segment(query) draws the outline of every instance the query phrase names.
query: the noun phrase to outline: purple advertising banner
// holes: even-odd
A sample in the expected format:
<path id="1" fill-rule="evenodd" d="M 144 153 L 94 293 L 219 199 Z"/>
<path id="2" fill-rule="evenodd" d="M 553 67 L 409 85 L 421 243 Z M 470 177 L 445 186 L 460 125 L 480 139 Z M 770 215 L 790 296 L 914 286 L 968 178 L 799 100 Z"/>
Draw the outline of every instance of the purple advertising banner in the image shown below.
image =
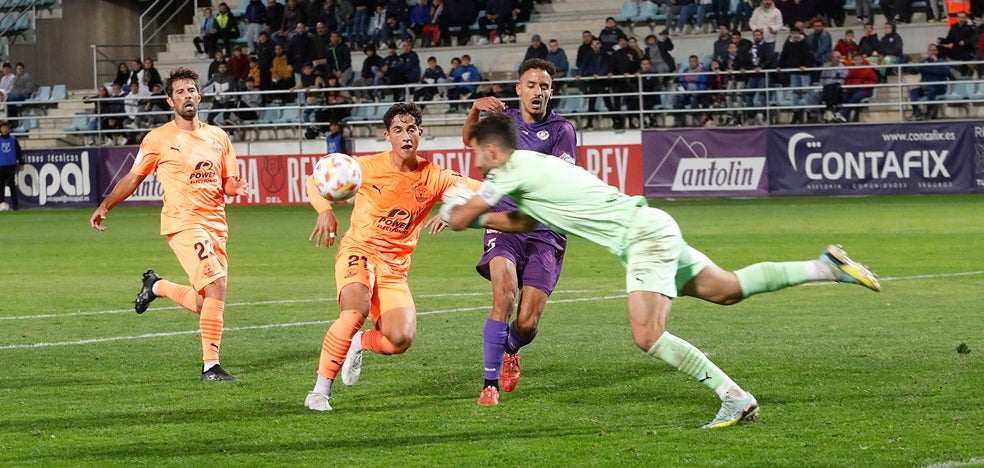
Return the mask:
<path id="1" fill-rule="evenodd" d="M 975 155 L 972 124 L 946 121 L 922 124 L 885 124 L 854 126 L 825 126 L 798 128 L 777 128 L 770 130 L 768 140 L 770 194 L 775 195 L 855 195 L 933 193 L 963 193 L 971 191 L 974 175 L 973 159 Z"/>
<path id="2" fill-rule="evenodd" d="M 661 198 L 674 197 L 759 197 L 768 195 L 768 179 L 766 159 L 766 129 L 714 129 L 642 131 L 643 168 L 643 187 L 645 196 Z"/>
<path id="3" fill-rule="evenodd" d="M 974 178 L 972 187 L 972 191 L 979 193 L 984 193 L 984 124 L 972 124 L 974 143 L 974 153 L 975 161 L 973 165 L 974 173 Z"/>
<path id="4" fill-rule="evenodd" d="M 98 189 L 100 196 L 100 200 L 106 198 L 120 179 L 129 172 L 138 152 L 139 147 L 114 147 L 101 149 L 102 155 L 98 169 L 99 179 Z M 124 201 L 121 205 L 141 205 L 162 204 L 163 189 L 155 173 L 145 178 L 132 195 Z"/>
<path id="5" fill-rule="evenodd" d="M 98 159 L 98 150 L 82 148 L 74 149 L 26 150 L 23 154 L 25 164 L 23 169 L 17 173 L 17 188 L 21 205 L 27 207 L 62 207 L 91 206 L 99 203 L 100 199 L 96 187 L 96 163 Z"/>

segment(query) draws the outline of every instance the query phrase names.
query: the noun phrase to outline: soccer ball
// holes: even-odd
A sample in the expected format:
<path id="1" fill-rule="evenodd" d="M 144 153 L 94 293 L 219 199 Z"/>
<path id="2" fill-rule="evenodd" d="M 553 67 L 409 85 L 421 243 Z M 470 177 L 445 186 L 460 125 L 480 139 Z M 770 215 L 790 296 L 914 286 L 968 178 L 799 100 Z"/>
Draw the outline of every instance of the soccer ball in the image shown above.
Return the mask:
<path id="1" fill-rule="evenodd" d="M 10 211 L 10 206 L 8 203 L 4 202 L 0 202 L 0 212 Z"/>
<path id="2" fill-rule="evenodd" d="M 321 158 L 315 165 L 313 171 L 313 176 L 320 194 L 329 200 L 337 202 L 346 200 L 354 196 L 361 186 L 362 176 L 361 168 L 355 158 L 343 153 L 331 153 Z"/>

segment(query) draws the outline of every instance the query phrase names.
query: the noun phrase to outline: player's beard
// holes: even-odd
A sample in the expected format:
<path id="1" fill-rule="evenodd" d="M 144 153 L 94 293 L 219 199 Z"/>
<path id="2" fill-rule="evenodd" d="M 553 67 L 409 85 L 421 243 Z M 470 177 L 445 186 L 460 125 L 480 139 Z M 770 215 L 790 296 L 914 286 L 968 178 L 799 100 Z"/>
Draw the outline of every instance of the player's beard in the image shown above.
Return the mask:
<path id="1" fill-rule="evenodd" d="M 176 114 L 180 117 L 186 120 L 190 121 L 194 120 L 198 113 L 197 104 L 193 101 L 185 102 L 180 105 L 176 108 Z"/>

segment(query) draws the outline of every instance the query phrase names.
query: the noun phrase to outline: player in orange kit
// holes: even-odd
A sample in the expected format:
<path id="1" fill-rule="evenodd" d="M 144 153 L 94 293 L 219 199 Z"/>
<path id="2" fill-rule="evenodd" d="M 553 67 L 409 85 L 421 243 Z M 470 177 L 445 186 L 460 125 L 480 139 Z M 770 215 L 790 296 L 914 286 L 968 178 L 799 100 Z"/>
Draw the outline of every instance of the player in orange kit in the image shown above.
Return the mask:
<path id="1" fill-rule="evenodd" d="M 219 351 L 223 326 L 228 261 L 226 253 L 228 230 L 225 213 L 225 196 L 240 196 L 248 194 L 246 181 L 240 178 L 235 152 L 225 131 L 198 121 L 198 106 L 201 100 L 197 72 L 179 67 L 171 73 L 165 84 L 168 104 L 174 108 L 175 115 L 172 121 L 148 133 L 144 138 L 130 172 L 123 177 L 91 216 L 90 225 L 100 231 L 106 230 L 103 223 L 109 211 L 130 196 L 147 176 L 156 172 L 164 191 L 164 203 L 161 214 L 161 234 L 167 236 L 169 245 L 188 275 L 192 286 L 185 286 L 161 279 L 152 269 L 143 274 L 143 285 L 134 302 L 136 312 L 141 315 L 158 296 L 167 297 L 199 316 L 203 356 L 201 380 L 228 381 L 237 379 L 219 365 Z"/>
<path id="2" fill-rule="evenodd" d="M 305 400 L 305 406 L 315 411 L 330 411 L 331 387 L 340 369 L 344 385 L 353 386 L 360 377 L 363 350 L 386 355 L 404 353 L 411 345 L 416 335 L 416 310 L 407 280 L 407 271 L 422 228 L 432 207 L 441 200 L 445 190 L 463 181 L 476 190 L 479 182 L 442 168 L 418 156 L 417 147 L 423 134 L 421 109 L 413 103 L 399 102 L 390 107 L 384 117 L 384 138 L 391 143 L 391 150 L 357 159 L 363 174 L 362 185 L 356 194 L 349 229 L 341 239 L 335 263 L 335 275 L 340 316 L 330 327 L 322 344 L 316 384 Z M 307 193 L 319 217 L 311 237 L 319 246 L 331 247 L 335 242 L 337 221 L 328 201 L 319 194 L 313 179 L 309 177 L 306 183 Z M 374 327 L 361 332 L 367 317 L 372 320 Z"/>

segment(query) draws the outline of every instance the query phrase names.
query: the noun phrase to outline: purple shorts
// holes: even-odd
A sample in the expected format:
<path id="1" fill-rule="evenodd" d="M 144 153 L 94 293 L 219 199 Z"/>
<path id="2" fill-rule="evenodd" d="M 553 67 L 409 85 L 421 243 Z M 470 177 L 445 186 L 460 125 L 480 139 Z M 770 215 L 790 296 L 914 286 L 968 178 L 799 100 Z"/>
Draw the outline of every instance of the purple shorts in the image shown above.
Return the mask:
<path id="1" fill-rule="evenodd" d="M 536 231 L 529 233 L 513 234 L 487 230 L 484 236 L 485 252 L 476 266 L 477 272 L 486 279 L 490 279 L 489 264 L 494 257 L 505 257 L 516 265 L 519 287 L 530 286 L 541 290 L 550 295 L 555 288 L 560 276 L 567 240 L 564 235 L 548 230 Z"/>

